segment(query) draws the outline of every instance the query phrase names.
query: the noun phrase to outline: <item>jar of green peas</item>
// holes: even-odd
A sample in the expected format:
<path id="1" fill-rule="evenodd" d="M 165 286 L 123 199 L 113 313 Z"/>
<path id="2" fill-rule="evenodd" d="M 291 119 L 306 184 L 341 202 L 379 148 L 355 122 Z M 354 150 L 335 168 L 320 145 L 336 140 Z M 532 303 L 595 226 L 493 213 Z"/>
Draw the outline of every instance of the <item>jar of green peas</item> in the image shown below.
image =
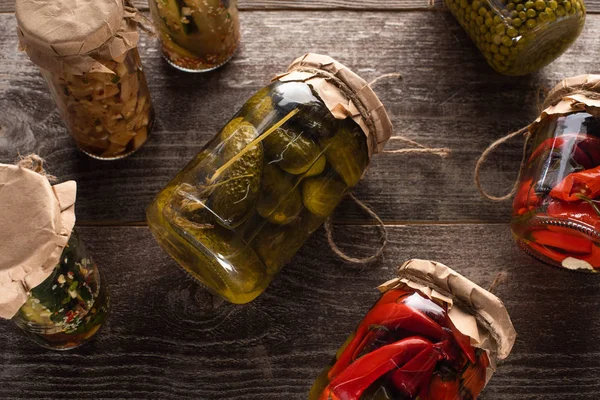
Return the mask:
<path id="1" fill-rule="evenodd" d="M 478 47 L 492 68 L 505 75 L 524 75 L 535 71 L 547 65 L 559 56 L 577 39 L 584 25 L 586 10 L 584 0 L 444 0 L 445 4 Z"/>

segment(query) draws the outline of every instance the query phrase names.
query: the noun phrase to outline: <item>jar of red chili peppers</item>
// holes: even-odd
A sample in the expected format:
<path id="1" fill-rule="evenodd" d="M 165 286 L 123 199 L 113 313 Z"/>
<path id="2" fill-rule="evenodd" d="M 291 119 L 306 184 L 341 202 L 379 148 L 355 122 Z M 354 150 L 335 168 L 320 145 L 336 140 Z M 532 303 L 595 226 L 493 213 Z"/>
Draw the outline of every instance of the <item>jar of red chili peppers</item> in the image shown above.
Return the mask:
<path id="1" fill-rule="evenodd" d="M 544 110 L 536 121 L 527 128 L 528 147 L 519 184 L 513 204 L 512 231 L 519 246 L 532 256 L 550 264 L 576 270 L 600 272 L 600 75 L 586 75 L 564 80 L 548 94 L 544 104 Z"/>
<path id="2" fill-rule="evenodd" d="M 0 216 L 0 317 L 13 320 L 33 341 L 46 348 L 64 350 L 79 346 L 93 337 L 106 320 L 109 306 L 109 297 L 106 285 L 96 266 L 73 228 L 75 220 L 74 210 L 76 183 L 71 181 L 51 186 L 41 167 L 43 160 L 31 156 L 17 166 L 0 164 L 0 203 L 3 207 Z"/>
<path id="3" fill-rule="evenodd" d="M 442 264 L 423 260 L 410 260 L 399 268 L 399 277 L 382 285 L 380 298 L 363 319 L 355 331 L 338 351 L 332 362 L 317 379 L 309 395 L 309 400 L 364 400 L 368 399 L 445 400 L 467 400 L 476 399 L 494 372 L 497 360 L 506 358 L 512 349 L 516 335 L 507 311 L 497 297 Z"/>

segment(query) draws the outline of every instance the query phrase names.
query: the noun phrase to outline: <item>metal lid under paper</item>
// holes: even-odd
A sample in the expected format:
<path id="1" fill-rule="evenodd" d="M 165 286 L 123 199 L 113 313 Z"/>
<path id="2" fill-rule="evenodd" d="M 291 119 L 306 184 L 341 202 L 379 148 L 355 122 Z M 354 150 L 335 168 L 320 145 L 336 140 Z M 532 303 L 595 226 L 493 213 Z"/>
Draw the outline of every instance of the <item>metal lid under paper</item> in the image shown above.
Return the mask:
<path id="1" fill-rule="evenodd" d="M 66 72 L 78 75 L 89 72 L 113 73 L 98 60 L 114 60 L 120 62 L 124 59 L 126 52 L 137 45 L 139 38 L 137 27 L 138 16 L 134 8 L 124 6 L 123 0 L 79 0 L 75 2 L 71 0 L 16 0 L 15 11 L 18 24 L 17 29 L 21 48 L 26 51 L 32 61 L 41 67 L 56 73 Z"/>
<path id="2" fill-rule="evenodd" d="M 350 117 L 360 126 L 367 137 L 369 156 L 381 152 L 392 133 L 392 124 L 383 105 L 368 83 L 342 64 L 328 56 L 309 53 L 294 61 L 290 66 L 287 73 L 278 76 L 274 79 L 284 82 L 297 81 L 309 83 L 317 92 L 335 118 L 342 119 Z"/>
<path id="3" fill-rule="evenodd" d="M 400 286 L 406 286 L 419 291 L 430 298 L 444 302 L 448 304 L 448 316 L 460 331 L 471 338 L 471 344 L 475 347 L 489 351 L 495 358 L 504 359 L 510 354 L 516 338 L 516 334 L 508 313 L 501 300 L 493 294 L 477 285 L 445 265 L 431 261 L 414 259 L 406 262 L 398 270 L 398 278 L 392 280 L 381 285 L 379 289 L 385 291 Z"/>
<path id="4" fill-rule="evenodd" d="M 71 234 L 75 221 L 74 205 L 76 196 L 76 182 L 70 181 L 52 186 L 46 177 L 31 170 L 13 165 L 0 164 L 0 203 L 2 207 L 0 214 L 0 284 L 0 318 L 12 318 L 26 301 L 28 291 L 43 282 L 53 271 Z"/>

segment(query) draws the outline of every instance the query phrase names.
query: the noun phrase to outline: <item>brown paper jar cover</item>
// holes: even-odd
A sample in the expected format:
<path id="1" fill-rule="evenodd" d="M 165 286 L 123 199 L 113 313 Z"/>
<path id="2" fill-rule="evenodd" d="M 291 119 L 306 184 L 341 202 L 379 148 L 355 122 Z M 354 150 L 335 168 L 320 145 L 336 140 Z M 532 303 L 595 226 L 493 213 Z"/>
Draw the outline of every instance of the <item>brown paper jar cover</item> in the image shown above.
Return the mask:
<path id="1" fill-rule="evenodd" d="M 53 271 L 71 234 L 75 221 L 74 207 L 76 196 L 76 182 L 70 181 L 52 186 L 46 177 L 28 169 L 12 165 L 0 164 L 0 202 L 2 209 L 0 216 L 0 286 L 0 318 L 12 318 L 26 300 L 28 291 L 43 282 Z"/>
<path id="2" fill-rule="evenodd" d="M 291 82 L 295 81 L 309 83 L 319 95 L 333 115 L 338 119 L 352 118 L 361 128 L 367 138 L 367 143 L 369 151 L 369 157 L 376 153 L 381 152 L 392 133 L 393 127 L 384 106 L 368 83 L 342 64 L 330 57 L 312 53 L 308 53 L 296 59 L 289 67 L 287 72 L 277 76 L 274 80 L 285 82 Z"/>
<path id="3" fill-rule="evenodd" d="M 433 299 L 447 303 L 449 310 L 448 314 L 454 325 L 464 334 L 470 337 L 472 346 L 484 349 L 493 357 L 489 359 L 505 359 L 510 354 L 516 339 L 516 333 L 507 310 L 501 300 L 493 294 L 464 277 L 445 265 L 433 261 L 414 259 L 408 261 L 398 268 L 398 277 L 381 285 L 379 289 L 384 292 L 393 288 L 403 286 L 418 290 Z"/>
<path id="4" fill-rule="evenodd" d="M 20 46 L 38 66 L 56 73 L 68 72 L 77 75 L 89 72 L 113 73 L 98 60 L 122 62 L 128 50 L 136 47 L 139 39 L 137 24 L 138 17 L 134 8 L 124 6 L 123 0 L 79 0 L 75 2 L 68 0 L 39 1 L 35 0 L 16 0 L 15 11 L 18 24 L 17 30 Z"/>

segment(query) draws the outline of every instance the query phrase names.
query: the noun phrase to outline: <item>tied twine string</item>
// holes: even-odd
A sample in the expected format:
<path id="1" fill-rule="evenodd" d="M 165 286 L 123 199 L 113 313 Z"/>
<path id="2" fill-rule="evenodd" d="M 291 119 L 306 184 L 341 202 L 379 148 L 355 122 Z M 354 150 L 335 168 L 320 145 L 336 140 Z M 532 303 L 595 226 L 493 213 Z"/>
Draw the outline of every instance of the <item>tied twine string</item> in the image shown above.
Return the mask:
<path id="1" fill-rule="evenodd" d="M 19 155 L 18 161 L 14 164 L 21 168 L 28 169 L 41 175 L 45 177 L 50 183 L 55 183 L 58 179 L 54 176 L 49 174 L 45 171 L 44 166 L 46 162 L 44 159 L 34 153 L 24 156 Z"/>
<path id="2" fill-rule="evenodd" d="M 333 231 L 332 218 L 330 215 L 325 221 L 324 226 L 328 243 L 331 249 L 335 254 L 346 262 L 358 264 L 366 264 L 376 259 L 382 255 L 388 242 L 388 232 L 384 223 L 378 215 L 368 206 L 351 193 L 349 193 L 350 198 L 362 209 L 377 222 L 378 229 L 380 230 L 380 246 L 373 255 L 367 257 L 361 258 L 352 257 L 343 252 L 336 244 L 333 238 Z M 428 154 L 433 154 L 444 158 L 450 153 L 450 149 L 446 148 L 429 148 L 417 142 L 402 136 L 394 136 L 388 140 L 399 140 L 414 146 L 413 148 L 384 151 L 382 153 L 395 154 L 409 154 L 413 153 Z M 368 86 L 372 88 L 375 84 L 391 78 L 396 79 L 402 79 L 402 75 L 396 72 L 382 75 L 371 81 Z"/>
<path id="3" fill-rule="evenodd" d="M 496 276 L 490 285 L 488 289 L 488 292 L 495 294 L 496 291 L 498 287 L 506 282 L 508 274 L 504 271 L 500 271 Z"/>

